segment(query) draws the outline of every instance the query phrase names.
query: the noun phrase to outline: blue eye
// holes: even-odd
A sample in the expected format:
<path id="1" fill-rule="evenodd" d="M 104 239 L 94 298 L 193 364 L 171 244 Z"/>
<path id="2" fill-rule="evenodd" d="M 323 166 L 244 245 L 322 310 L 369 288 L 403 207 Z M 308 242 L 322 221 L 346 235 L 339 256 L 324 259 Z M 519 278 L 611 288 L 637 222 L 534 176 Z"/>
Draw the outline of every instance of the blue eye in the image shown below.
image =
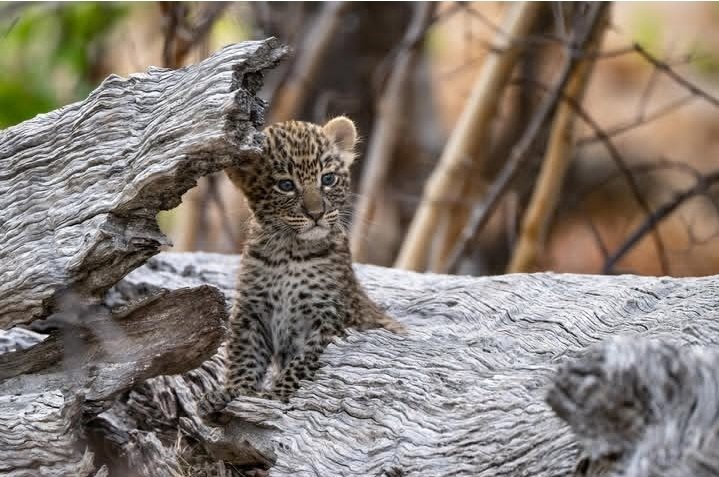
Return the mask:
<path id="1" fill-rule="evenodd" d="M 295 185 L 293 181 L 289 179 L 282 179 L 277 182 L 277 186 L 281 191 L 286 192 L 290 192 L 294 190 L 295 189 Z"/>
<path id="2" fill-rule="evenodd" d="M 326 173 L 322 175 L 321 180 L 322 185 L 327 187 L 331 186 L 335 184 L 337 180 L 337 177 L 335 173 Z"/>

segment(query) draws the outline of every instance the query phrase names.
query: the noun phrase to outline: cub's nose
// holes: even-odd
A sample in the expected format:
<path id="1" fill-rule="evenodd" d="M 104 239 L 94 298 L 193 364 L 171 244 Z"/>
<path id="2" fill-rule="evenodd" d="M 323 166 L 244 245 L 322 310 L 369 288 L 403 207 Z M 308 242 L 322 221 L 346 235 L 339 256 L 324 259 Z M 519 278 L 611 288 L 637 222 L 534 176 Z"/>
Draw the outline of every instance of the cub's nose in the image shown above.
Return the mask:
<path id="1" fill-rule="evenodd" d="M 320 220 L 323 216 L 325 211 L 321 208 L 315 209 L 311 209 L 303 208 L 303 212 L 310 218 L 314 220 L 316 222 Z"/>
<path id="2" fill-rule="evenodd" d="M 324 202 L 318 190 L 309 187 L 304 194 L 302 202 L 302 209 L 305 214 L 316 222 L 323 217 L 325 211 Z"/>

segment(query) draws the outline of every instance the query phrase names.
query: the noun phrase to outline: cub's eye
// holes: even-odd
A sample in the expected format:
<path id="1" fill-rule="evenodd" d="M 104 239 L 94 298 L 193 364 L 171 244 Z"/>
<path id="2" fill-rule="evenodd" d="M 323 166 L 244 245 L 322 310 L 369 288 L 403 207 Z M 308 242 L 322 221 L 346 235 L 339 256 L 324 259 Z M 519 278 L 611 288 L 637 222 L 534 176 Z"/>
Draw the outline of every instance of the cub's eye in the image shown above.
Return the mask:
<path id="1" fill-rule="evenodd" d="M 321 176 L 321 184 L 328 187 L 334 185 L 337 181 L 337 177 L 335 173 L 326 173 Z"/>
<path id="2" fill-rule="evenodd" d="M 294 190 L 295 190 L 295 185 L 293 181 L 289 179 L 282 179 L 277 182 L 277 186 L 281 191 L 286 192 L 290 192 Z"/>

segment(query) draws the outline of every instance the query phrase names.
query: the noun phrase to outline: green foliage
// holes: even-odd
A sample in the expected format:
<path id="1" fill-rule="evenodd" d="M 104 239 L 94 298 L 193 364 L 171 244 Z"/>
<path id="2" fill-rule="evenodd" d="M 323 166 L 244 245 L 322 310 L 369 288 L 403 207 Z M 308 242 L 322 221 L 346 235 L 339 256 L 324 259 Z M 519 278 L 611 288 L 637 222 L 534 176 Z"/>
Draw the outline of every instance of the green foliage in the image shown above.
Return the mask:
<path id="1" fill-rule="evenodd" d="M 86 96 L 96 84 L 95 75 L 104 37 L 110 32 L 112 27 L 127 11 L 127 7 L 121 4 L 105 2 L 89 3 L 29 4 L 21 8 L 15 8 L 13 14 L 0 16 L 0 37 L 0 128 L 6 127 Z M 10 4 L 2 4 L 0 9 L 9 9 Z"/>
<path id="2" fill-rule="evenodd" d="M 661 18 L 654 9 L 648 7 L 639 8 L 633 18 L 632 33 L 632 38 L 646 50 L 654 55 L 660 55 L 661 53 L 664 25 Z"/>
<path id="3" fill-rule="evenodd" d="M 698 73 L 706 77 L 715 79 L 719 77 L 719 56 L 709 49 L 701 44 L 697 44 L 694 48 L 692 54 L 692 60 L 691 65 Z"/>

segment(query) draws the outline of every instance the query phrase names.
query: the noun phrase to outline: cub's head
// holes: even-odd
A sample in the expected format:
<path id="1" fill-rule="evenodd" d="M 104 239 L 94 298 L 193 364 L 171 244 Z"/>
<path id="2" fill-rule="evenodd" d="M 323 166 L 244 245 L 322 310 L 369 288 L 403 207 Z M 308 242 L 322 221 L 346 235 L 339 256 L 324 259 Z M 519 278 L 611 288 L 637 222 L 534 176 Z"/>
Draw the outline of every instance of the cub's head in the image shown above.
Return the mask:
<path id="1" fill-rule="evenodd" d="M 241 167 L 227 170 L 228 176 L 244 193 L 259 225 L 269 233 L 294 233 L 298 239 L 310 241 L 323 239 L 334 229 L 340 226 L 342 216 L 348 214 L 351 202 L 349 168 L 355 157 L 354 148 L 357 138 L 356 130 L 352 121 L 345 117 L 336 117 L 322 126 L 307 122 L 291 121 L 271 125 L 264 130 L 265 137 L 262 156 L 251 161 Z"/>

